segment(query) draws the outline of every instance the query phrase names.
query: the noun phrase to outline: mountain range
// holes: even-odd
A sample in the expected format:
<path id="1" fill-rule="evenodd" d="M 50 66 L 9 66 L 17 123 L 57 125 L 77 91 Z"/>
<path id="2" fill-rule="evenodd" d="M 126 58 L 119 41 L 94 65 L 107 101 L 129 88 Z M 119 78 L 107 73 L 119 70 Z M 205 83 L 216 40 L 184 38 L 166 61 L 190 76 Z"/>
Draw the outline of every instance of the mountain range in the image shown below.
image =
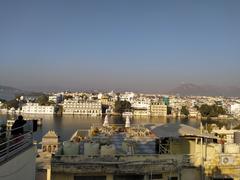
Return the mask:
<path id="1" fill-rule="evenodd" d="M 240 87 L 236 86 L 224 86 L 204 85 L 200 85 L 189 83 L 183 83 L 178 86 L 166 92 L 166 94 L 175 95 L 177 94 L 183 96 L 217 96 L 236 97 L 240 97 Z M 0 85 L 0 99 L 10 100 L 14 98 L 16 94 L 38 94 L 40 93 L 36 93 L 19 89 L 12 87 Z"/>
<path id="2" fill-rule="evenodd" d="M 184 96 L 191 96 L 189 95 L 198 96 L 217 96 L 236 97 L 240 97 L 240 87 L 238 86 L 224 86 L 206 85 L 198 85 L 190 83 L 183 83 L 181 84 L 175 88 L 168 91 L 168 94 L 178 94 Z"/>
<path id="3" fill-rule="evenodd" d="M 28 92 L 26 91 L 15 88 L 7 86 L 4 86 L 0 85 L 0 97 L 1 99 L 10 100 L 16 97 L 14 96 L 17 94 L 24 94 Z"/>

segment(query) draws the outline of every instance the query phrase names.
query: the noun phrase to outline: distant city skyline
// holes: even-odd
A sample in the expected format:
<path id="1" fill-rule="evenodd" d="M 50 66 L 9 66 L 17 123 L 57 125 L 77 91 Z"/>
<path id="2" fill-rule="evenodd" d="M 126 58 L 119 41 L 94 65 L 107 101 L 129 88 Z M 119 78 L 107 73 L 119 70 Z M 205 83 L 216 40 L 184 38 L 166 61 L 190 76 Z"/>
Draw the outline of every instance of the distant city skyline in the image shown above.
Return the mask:
<path id="1" fill-rule="evenodd" d="M 240 20 L 240 0 L 225 1 L 221 0 L 203 1 L 145 1 L 141 0 L 123 1 L 108 0 L 99 1 L 95 0 L 87 1 L 64 1 L 60 0 L 22 1 L 0 1 L 0 85 L 5 85 L 27 90 L 58 90 L 62 89 L 85 90 L 125 90 L 143 92 L 156 92 L 165 91 L 175 87 L 183 82 L 198 84 L 211 84 L 219 86 L 240 86 L 240 50 Z"/>

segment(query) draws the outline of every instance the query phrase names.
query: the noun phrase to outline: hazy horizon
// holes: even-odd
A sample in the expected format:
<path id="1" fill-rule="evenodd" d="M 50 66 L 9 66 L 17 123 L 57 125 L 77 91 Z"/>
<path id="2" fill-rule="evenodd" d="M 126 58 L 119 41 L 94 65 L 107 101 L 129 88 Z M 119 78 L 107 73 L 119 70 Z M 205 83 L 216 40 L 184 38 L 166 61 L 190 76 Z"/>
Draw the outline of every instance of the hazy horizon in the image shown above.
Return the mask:
<path id="1" fill-rule="evenodd" d="M 221 0 L 203 1 L 154 1 L 146 1 L 140 0 L 124 1 L 107 0 L 99 1 L 95 0 L 85 1 L 64 1 L 60 0 L 22 1 L 0 1 L 0 85 L 5 85 L 27 90 L 81 89 L 92 90 L 106 90 L 148 92 L 162 92 L 175 87 L 184 82 L 198 84 L 211 84 L 219 86 L 240 86 L 240 53 L 239 49 L 240 43 L 240 1 L 225 1 Z"/>

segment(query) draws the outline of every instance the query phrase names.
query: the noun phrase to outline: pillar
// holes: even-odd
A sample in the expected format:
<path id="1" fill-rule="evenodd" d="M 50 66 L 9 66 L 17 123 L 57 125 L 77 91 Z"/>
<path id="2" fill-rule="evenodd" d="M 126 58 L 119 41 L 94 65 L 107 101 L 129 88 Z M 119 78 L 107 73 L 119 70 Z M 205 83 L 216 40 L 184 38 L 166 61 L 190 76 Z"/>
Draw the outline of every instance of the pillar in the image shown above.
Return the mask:
<path id="1" fill-rule="evenodd" d="M 113 174 L 107 174 L 106 176 L 106 180 L 113 180 L 114 178 L 113 179 Z"/>
<path id="2" fill-rule="evenodd" d="M 49 168 L 47 168 L 47 180 L 51 180 L 51 169 Z"/>
<path id="3" fill-rule="evenodd" d="M 149 175 L 147 174 L 144 175 L 144 180 L 149 180 Z"/>

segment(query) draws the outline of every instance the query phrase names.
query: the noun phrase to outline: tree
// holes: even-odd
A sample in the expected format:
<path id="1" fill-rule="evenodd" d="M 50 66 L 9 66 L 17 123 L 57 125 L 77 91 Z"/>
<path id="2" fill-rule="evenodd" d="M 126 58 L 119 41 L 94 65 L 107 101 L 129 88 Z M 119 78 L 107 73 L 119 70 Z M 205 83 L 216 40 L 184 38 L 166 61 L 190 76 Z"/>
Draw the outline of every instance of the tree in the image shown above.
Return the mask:
<path id="1" fill-rule="evenodd" d="M 71 95 L 64 95 L 64 99 L 68 100 L 69 99 L 73 99 L 73 96 Z"/>
<path id="2" fill-rule="evenodd" d="M 209 106 L 211 105 L 203 104 L 199 109 L 200 112 L 203 117 L 217 117 L 217 116 L 226 114 L 226 110 L 221 106 L 217 106 L 216 104 Z"/>
<path id="3" fill-rule="evenodd" d="M 187 116 L 189 115 L 189 112 L 186 106 L 182 106 L 181 113 L 181 114 L 185 114 L 183 115 Z"/>
<path id="4" fill-rule="evenodd" d="M 0 102 L 5 103 L 7 101 L 4 99 L 0 98 Z"/>
<path id="5" fill-rule="evenodd" d="M 168 105 L 167 109 L 167 113 L 169 116 L 172 112 L 172 107 L 169 107 Z"/>
<path id="6" fill-rule="evenodd" d="M 50 105 L 56 105 L 56 103 L 55 102 L 51 100 L 50 102 L 49 100 L 47 104 Z"/>
<path id="7" fill-rule="evenodd" d="M 20 108 L 19 107 L 19 102 L 15 99 L 11 100 L 6 102 L 6 107 L 9 109 L 13 107 L 16 109 Z"/>
<path id="8" fill-rule="evenodd" d="M 48 105 L 48 99 L 49 99 L 47 95 L 42 95 L 38 97 L 36 101 L 39 105 Z"/>
<path id="9" fill-rule="evenodd" d="M 118 113 L 123 113 L 123 112 L 131 110 L 131 103 L 127 101 L 116 101 L 115 103 L 115 107 L 114 111 Z"/>
<path id="10" fill-rule="evenodd" d="M 210 107 L 206 104 L 205 104 L 201 105 L 201 107 L 199 109 L 200 112 L 203 117 L 208 117 L 209 116 L 211 111 Z"/>
<path id="11" fill-rule="evenodd" d="M 106 105 L 102 104 L 102 113 L 106 113 L 106 111 L 109 107 L 109 105 Z"/>

